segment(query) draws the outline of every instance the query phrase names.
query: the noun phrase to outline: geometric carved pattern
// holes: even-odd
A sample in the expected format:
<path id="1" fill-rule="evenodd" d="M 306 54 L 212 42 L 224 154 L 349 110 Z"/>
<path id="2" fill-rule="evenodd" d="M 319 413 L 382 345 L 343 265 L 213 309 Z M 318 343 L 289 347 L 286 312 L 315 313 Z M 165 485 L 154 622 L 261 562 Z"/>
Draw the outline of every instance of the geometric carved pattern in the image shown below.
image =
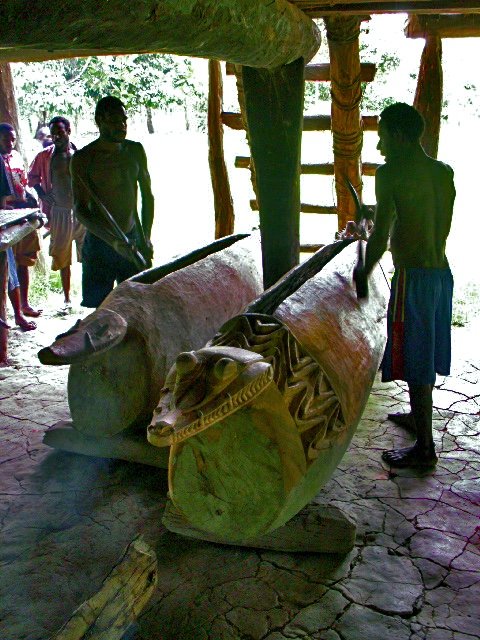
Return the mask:
<path id="1" fill-rule="evenodd" d="M 272 316 L 260 314 L 244 314 L 234 318 L 225 324 L 211 342 L 210 346 L 229 346 L 245 349 L 260 355 L 273 369 L 273 378 L 298 429 L 303 443 L 307 461 L 312 461 L 322 449 L 329 448 L 336 437 L 345 427 L 339 401 L 326 375 L 316 361 L 311 357 L 282 323 Z"/>

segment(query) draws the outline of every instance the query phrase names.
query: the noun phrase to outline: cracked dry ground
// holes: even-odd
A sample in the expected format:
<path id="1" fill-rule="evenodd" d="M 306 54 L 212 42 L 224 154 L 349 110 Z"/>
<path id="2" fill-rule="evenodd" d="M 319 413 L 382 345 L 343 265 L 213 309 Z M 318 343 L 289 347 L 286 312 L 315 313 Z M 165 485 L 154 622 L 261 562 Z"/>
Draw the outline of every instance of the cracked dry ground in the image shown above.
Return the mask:
<path id="1" fill-rule="evenodd" d="M 42 444 L 42 433 L 50 425 L 69 416 L 66 401 L 66 368 L 43 368 L 35 358 L 36 351 L 77 318 L 56 318 L 51 314 L 40 319 L 38 331 L 25 334 L 11 331 L 13 366 L 0 370 L 1 422 L 1 588 L 0 635 L 1 640 L 45 639 L 60 627 L 78 605 L 97 591 L 127 544 L 140 532 L 158 553 L 159 588 L 128 637 L 137 640 L 220 640 L 305 638 L 327 640 L 468 640 L 480 637 L 480 552 L 479 548 L 480 474 L 480 350 L 477 339 L 479 326 L 454 330 L 454 375 L 440 380 L 434 394 L 435 439 L 441 456 L 435 472 L 424 475 L 406 471 L 391 474 L 380 458 L 381 449 L 405 445 L 410 438 L 384 419 L 388 411 L 403 410 L 406 396 L 402 386 L 377 382 L 352 445 L 318 500 L 338 505 L 357 519 L 357 546 L 346 556 L 298 555 L 227 548 L 181 538 L 166 531 L 161 523 L 167 490 L 165 471 L 124 462 L 90 458 L 50 450 Z"/>

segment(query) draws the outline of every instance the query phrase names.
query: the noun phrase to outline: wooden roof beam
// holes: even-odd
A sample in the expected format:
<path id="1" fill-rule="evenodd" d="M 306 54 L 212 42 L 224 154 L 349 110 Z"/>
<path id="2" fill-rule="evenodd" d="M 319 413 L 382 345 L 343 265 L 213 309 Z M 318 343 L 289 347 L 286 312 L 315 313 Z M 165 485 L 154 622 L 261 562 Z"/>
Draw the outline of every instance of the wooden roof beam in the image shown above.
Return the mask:
<path id="1" fill-rule="evenodd" d="M 123 0 L 110 0 L 106 3 L 95 0 L 61 0 L 35 0 L 35 10 L 26 0 L 0 0 L 0 61 L 37 61 L 63 57 L 143 53 L 167 53 L 227 60 L 250 67 L 273 69 L 301 58 L 310 61 L 320 45 L 320 33 L 312 19 L 287 0 L 235 0 L 139 0 L 127 3 Z"/>
<path id="2" fill-rule="evenodd" d="M 289 0 L 313 19 L 335 14 L 354 15 L 384 13 L 414 13 L 427 14 L 450 13 L 457 14 L 480 13 L 480 0 L 361 0 Z"/>
<path id="3" fill-rule="evenodd" d="M 443 38 L 474 37 L 480 36 L 480 14 L 469 14 L 467 15 L 414 15 L 410 16 L 405 29 L 405 35 L 410 38 L 425 38 L 428 36 L 435 36 Z"/>

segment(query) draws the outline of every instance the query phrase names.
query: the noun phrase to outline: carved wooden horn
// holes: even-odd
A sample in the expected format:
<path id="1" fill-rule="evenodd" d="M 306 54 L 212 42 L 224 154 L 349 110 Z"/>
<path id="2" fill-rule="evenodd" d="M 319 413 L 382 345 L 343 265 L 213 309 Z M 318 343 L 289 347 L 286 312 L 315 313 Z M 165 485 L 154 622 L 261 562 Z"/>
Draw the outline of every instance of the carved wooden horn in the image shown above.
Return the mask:
<path id="1" fill-rule="evenodd" d="M 129 279 L 143 284 L 152 284 L 171 273 L 179 270 L 196 262 L 212 254 L 220 251 L 249 236 L 251 234 L 236 234 L 223 237 L 205 246 L 195 250 L 168 263 L 142 272 Z"/>
<path id="2" fill-rule="evenodd" d="M 325 246 L 318 251 L 308 260 L 294 268 L 275 284 L 262 294 L 245 309 L 245 313 L 252 313 L 273 314 L 278 306 L 298 289 L 308 280 L 317 274 L 322 269 L 349 244 L 355 241 L 352 239 L 344 239 Z"/>
<path id="3" fill-rule="evenodd" d="M 85 360 L 94 355 L 107 351 L 122 341 L 127 331 L 127 323 L 121 315 L 114 311 L 107 309 L 98 309 L 81 322 L 77 322 L 70 330 L 63 334 L 59 335 L 53 344 L 40 350 L 38 356 L 42 364 L 55 365 L 71 364 Z"/>

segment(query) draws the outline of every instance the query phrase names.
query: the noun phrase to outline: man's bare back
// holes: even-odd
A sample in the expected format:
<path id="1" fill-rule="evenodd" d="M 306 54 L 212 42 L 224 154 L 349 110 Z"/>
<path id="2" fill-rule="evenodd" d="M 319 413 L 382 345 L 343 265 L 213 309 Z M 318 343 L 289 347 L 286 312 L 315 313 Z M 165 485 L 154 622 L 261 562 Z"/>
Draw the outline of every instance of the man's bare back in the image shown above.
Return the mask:
<path id="1" fill-rule="evenodd" d="M 386 205 L 390 211 L 389 200 L 394 206 L 395 210 L 390 231 L 390 247 L 395 267 L 441 268 L 449 267 L 445 252 L 446 240 L 450 230 L 455 194 L 452 169 L 447 165 L 431 158 L 420 149 L 407 158 L 395 157 L 378 169 L 376 177 L 377 189 L 379 196 L 378 209 Z"/>

